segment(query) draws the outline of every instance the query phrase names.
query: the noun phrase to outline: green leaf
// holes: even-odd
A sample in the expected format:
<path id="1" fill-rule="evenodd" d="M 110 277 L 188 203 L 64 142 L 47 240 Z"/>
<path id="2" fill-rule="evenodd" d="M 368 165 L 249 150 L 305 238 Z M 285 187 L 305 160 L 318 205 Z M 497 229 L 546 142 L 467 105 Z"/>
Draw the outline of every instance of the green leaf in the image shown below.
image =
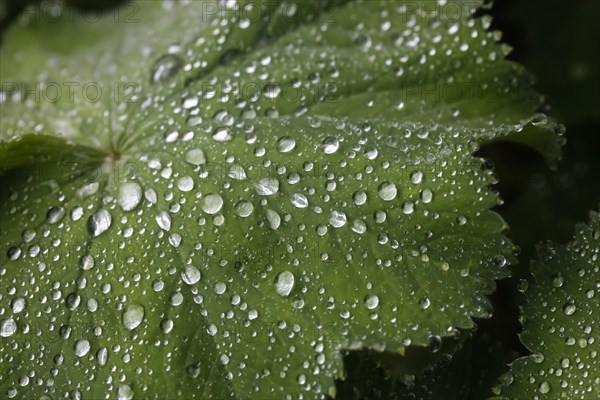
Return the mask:
<path id="1" fill-rule="evenodd" d="M 598 312 L 600 306 L 597 294 L 600 263 L 600 214 L 591 212 L 589 225 L 577 225 L 574 240 L 567 245 L 554 245 L 550 243 L 540 248 L 541 259 L 533 264 L 532 270 L 535 281 L 526 291 L 528 302 L 523 311 L 524 329 L 522 335 L 522 342 L 532 350 L 532 355 L 518 359 L 512 364 L 511 371 L 501 378 L 502 385 L 497 388 L 499 399 L 559 399 L 590 399 L 600 397 L 600 371 L 598 367 L 598 343 L 595 332 L 600 328 Z"/>
<path id="2" fill-rule="evenodd" d="M 338 2 L 226 2 L 228 8 L 209 13 L 202 2 L 159 2 L 136 2 L 138 23 L 127 26 L 111 14 L 92 24 L 69 12 L 59 21 L 36 21 L 9 30 L 1 56 L 2 83 L 34 85 L 29 95 L 19 85 L 3 92 L 1 113 L 3 189 L 0 195 L 0 240 L 4 247 L 0 278 L 2 328 L 0 387 L 8 397 L 157 398 L 162 396 L 190 398 L 322 398 L 335 395 L 334 378 L 343 377 L 342 350 L 366 348 L 402 353 L 408 345 L 434 345 L 457 330 L 473 328 L 472 317 L 490 316 L 489 295 L 496 279 L 506 277 L 514 247 L 504 235 L 505 223 L 491 210 L 499 201 L 489 187 L 495 179 L 482 160 L 472 157 L 479 144 L 507 137 L 532 122 L 540 101 L 522 67 L 503 60 L 504 49 L 488 29 L 489 18 L 471 19 L 476 3 L 448 2 L 462 11 L 454 18 L 445 17 L 446 9 L 424 12 L 427 3 L 374 1 Z M 95 83 L 109 91 L 94 102 L 79 91 L 51 102 L 35 96 L 38 81 L 43 89 L 53 82 Z M 135 91 L 115 98 L 110 86 L 132 83 Z"/>

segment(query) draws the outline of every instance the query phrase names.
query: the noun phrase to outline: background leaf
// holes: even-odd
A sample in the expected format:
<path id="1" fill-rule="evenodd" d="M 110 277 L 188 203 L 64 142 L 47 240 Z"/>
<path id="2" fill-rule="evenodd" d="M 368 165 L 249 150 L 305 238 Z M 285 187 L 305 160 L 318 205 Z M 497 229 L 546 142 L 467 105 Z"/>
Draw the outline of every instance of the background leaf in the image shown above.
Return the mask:
<path id="1" fill-rule="evenodd" d="M 600 214 L 591 212 L 589 225 L 578 225 L 574 240 L 567 245 L 559 246 L 548 244 L 540 248 L 540 259 L 532 268 L 535 280 L 526 291 L 528 301 L 523 312 L 524 329 L 522 335 L 523 343 L 534 353 L 530 356 L 519 359 L 512 363 L 511 371 L 501 378 L 502 384 L 497 390 L 501 399 L 527 398 L 554 399 L 558 398 L 579 399 L 597 398 L 600 394 L 598 382 L 600 378 L 597 359 L 598 347 L 594 332 L 598 329 L 598 280 L 600 244 Z"/>

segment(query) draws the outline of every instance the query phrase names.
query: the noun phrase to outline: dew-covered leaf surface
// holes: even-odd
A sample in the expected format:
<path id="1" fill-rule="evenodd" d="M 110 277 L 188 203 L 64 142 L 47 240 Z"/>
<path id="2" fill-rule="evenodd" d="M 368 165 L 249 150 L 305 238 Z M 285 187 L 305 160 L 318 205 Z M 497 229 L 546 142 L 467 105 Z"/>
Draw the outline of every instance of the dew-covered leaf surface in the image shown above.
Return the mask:
<path id="1" fill-rule="evenodd" d="M 491 311 L 485 295 L 494 289 L 494 280 L 507 276 L 506 264 L 512 260 L 513 246 L 502 233 L 506 224 L 491 210 L 499 201 L 489 187 L 495 179 L 482 160 L 472 157 L 479 144 L 520 132 L 530 123 L 543 127 L 543 118 L 533 113 L 541 104 L 522 68 L 507 61 L 487 18 L 471 19 L 474 2 L 440 2 L 437 13 L 418 2 L 387 1 L 323 2 L 227 2 L 215 11 L 206 10 L 212 2 L 137 2 L 136 23 L 126 25 L 112 14 L 92 24 L 70 12 L 60 21 L 33 20 L 8 30 L 1 56 L 1 80 L 14 85 L 0 95 L 2 179 L 0 202 L 2 261 L 0 268 L 1 394 L 9 398 L 152 398 L 241 399 L 322 398 L 335 395 L 334 379 L 344 377 L 341 350 L 366 348 L 400 353 L 407 345 L 437 346 L 442 337 L 473 327 L 472 317 L 487 317 Z M 54 82 L 64 87 L 61 97 L 52 102 L 43 89 L 26 94 L 20 82 L 47 88 Z M 104 87 L 103 95 L 66 90 L 73 82 Z M 446 17 L 450 6 L 461 11 L 452 18 Z"/>
<path id="2" fill-rule="evenodd" d="M 502 376 L 501 385 L 496 389 L 500 394 L 499 399 L 600 399 L 600 363 L 598 357 L 599 345 L 597 332 L 600 328 L 600 306 L 598 294 L 600 287 L 600 214 L 591 212 L 589 225 L 580 224 L 576 227 L 575 239 L 567 245 L 547 244 L 540 248 L 541 259 L 533 264 L 532 270 L 535 281 L 526 291 L 528 302 L 523 311 L 524 327 L 522 338 L 523 342 L 534 354 L 514 361 L 510 372 Z"/>

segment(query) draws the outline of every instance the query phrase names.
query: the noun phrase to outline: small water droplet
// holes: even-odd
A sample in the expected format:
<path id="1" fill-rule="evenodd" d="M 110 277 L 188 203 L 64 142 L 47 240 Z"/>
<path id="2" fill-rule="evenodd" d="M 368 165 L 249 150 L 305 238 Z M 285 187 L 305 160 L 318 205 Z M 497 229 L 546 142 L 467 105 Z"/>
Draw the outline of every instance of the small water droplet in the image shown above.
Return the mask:
<path id="1" fill-rule="evenodd" d="M 421 309 L 425 309 L 429 308 L 430 304 L 431 304 L 429 299 L 426 297 L 424 297 L 419 300 L 419 306 Z"/>
<path id="2" fill-rule="evenodd" d="M 564 283 L 564 277 L 559 273 L 551 277 L 552 283 L 552 285 L 557 288 L 562 287 Z"/>
<path id="3" fill-rule="evenodd" d="M 186 372 L 189 376 L 193 378 L 197 378 L 200 374 L 201 370 L 200 371 L 200 366 L 197 364 L 191 364 L 186 368 Z"/>

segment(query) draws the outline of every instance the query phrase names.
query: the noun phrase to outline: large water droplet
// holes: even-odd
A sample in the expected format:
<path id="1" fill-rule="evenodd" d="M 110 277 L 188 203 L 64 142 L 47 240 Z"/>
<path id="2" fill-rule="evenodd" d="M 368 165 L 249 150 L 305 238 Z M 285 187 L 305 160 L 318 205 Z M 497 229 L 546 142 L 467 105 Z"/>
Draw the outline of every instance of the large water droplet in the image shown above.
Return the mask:
<path id="1" fill-rule="evenodd" d="M 366 308 L 372 310 L 370 309 L 375 309 L 379 304 L 379 299 L 377 295 L 368 295 L 364 300 Z"/>
<path id="2" fill-rule="evenodd" d="M 218 128 L 214 131 L 212 136 L 213 140 L 217 141 L 218 142 L 227 142 L 232 140 L 233 139 L 233 135 L 231 131 L 228 127 L 224 126 Z"/>
<path id="3" fill-rule="evenodd" d="M 267 219 L 269 223 L 270 228 L 274 230 L 278 229 L 281 223 L 281 218 L 278 213 L 272 210 L 268 209 L 267 212 Z"/>
<path id="4" fill-rule="evenodd" d="M 549 383 L 547 381 L 543 381 L 539 386 L 539 392 L 545 394 L 549 393 L 551 388 L 550 387 Z"/>
<path id="5" fill-rule="evenodd" d="M 208 214 L 214 214 L 218 213 L 221 209 L 223 205 L 223 200 L 221 196 L 217 194 L 208 194 L 204 199 L 202 206 L 203 211 Z"/>
<path id="6" fill-rule="evenodd" d="M 421 193 L 421 200 L 426 204 L 431 202 L 433 198 L 433 193 L 428 189 L 424 189 Z"/>
<path id="7" fill-rule="evenodd" d="M 118 390 L 118 400 L 132 400 L 134 396 L 134 393 L 132 389 L 129 385 L 125 384 L 120 384 Z"/>
<path id="8" fill-rule="evenodd" d="M 189 163 L 189 164 L 198 165 L 205 164 L 206 162 L 206 158 L 205 154 L 202 149 L 196 148 L 188 151 L 185 155 L 185 161 Z"/>
<path id="9" fill-rule="evenodd" d="M 365 204 L 367 200 L 367 196 L 366 192 L 362 191 L 358 191 L 354 193 L 353 198 L 355 204 L 357 205 L 361 205 Z"/>
<path id="10" fill-rule="evenodd" d="M 418 184 L 422 182 L 423 176 L 424 176 L 422 172 L 418 171 L 411 173 L 411 182 L 414 184 Z"/>
<path id="11" fill-rule="evenodd" d="M 144 318 L 144 314 L 145 312 L 144 307 L 138 304 L 134 303 L 127 306 L 122 315 L 122 322 L 126 329 L 132 330 L 138 327 L 142 322 Z"/>
<path id="12" fill-rule="evenodd" d="M 259 195 L 266 196 L 272 195 L 278 192 L 279 188 L 279 180 L 272 178 L 264 178 L 257 182 L 254 182 L 254 186 L 256 191 Z"/>
<path id="13" fill-rule="evenodd" d="M 295 278 L 293 273 L 289 271 L 284 271 L 277 275 L 275 283 L 275 289 L 278 294 L 283 297 L 287 297 L 291 292 L 294 286 L 295 282 Z"/>
<path id="14" fill-rule="evenodd" d="M 175 76 L 182 66 L 183 62 L 178 56 L 171 54 L 167 54 L 158 59 L 154 64 L 151 70 L 151 82 L 156 83 L 163 82 Z"/>
<path id="15" fill-rule="evenodd" d="M 278 150 L 279 151 L 283 153 L 285 153 L 289 152 L 295 148 L 296 143 L 294 139 L 288 136 L 284 136 L 279 139 L 277 144 Z"/>
<path id="16" fill-rule="evenodd" d="M 573 302 L 569 302 L 565 304 L 563 308 L 563 312 L 567 315 L 571 315 L 575 313 L 576 309 L 577 309 L 575 304 Z"/>
<path id="17" fill-rule="evenodd" d="M 245 170 L 242 166 L 238 165 L 233 165 L 229 171 L 228 176 L 233 179 L 238 180 L 243 180 L 247 179 L 247 175 Z"/>
<path id="18" fill-rule="evenodd" d="M 79 357 L 83 357 L 89 353 L 90 349 L 90 343 L 88 340 L 82 339 L 75 342 L 74 347 L 75 354 Z"/>
<path id="19" fill-rule="evenodd" d="M 263 92 L 264 96 L 270 99 L 274 99 L 278 97 L 281 92 L 281 88 L 275 83 L 268 83 L 263 87 Z"/>
<path id="20" fill-rule="evenodd" d="M 108 230 L 111 225 L 112 221 L 112 217 L 110 213 L 106 210 L 102 209 L 90 217 L 88 221 L 88 231 L 95 237 L 96 237 Z"/>
<path id="21" fill-rule="evenodd" d="M 105 347 L 101 347 L 97 352 L 97 356 L 98 364 L 101 366 L 107 365 L 106 364 L 108 357 L 108 349 Z"/>
<path id="22" fill-rule="evenodd" d="M 167 212 L 163 211 L 159 213 L 159 214 L 156 218 L 157 223 L 161 229 L 166 230 L 164 231 L 169 231 L 171 227 L 171 218 L 170 216 Z"/>
<path id="23" fill-rule="evenodd" d="M 192 177 L 188 176 L 184 176 L 177 181 L 177 185 L 178 189 L 184 192 L 190 192 L 194 187 L 194 182 Z"/>
<path id="24" fill-rule="evenodd" d="M 332 211 L 330 215 L 329 223 L 335 228 L 339 228 L 345 225 L 347 221 L 347 218 L 345 213 L 344 212 L 336 211 Z"/>
<path id="25" fill-rule="evenodd" d="M 80 260 L 80 267 L 85 270 L 88 270 L 94 267 L 95 262 L 93 257 L 90 255 L 84 255 Z"/>
<path id="26" fill-rule="evenodd" d="M 247 217 L 251 215 L 253 211 L 254 207 L 253 207 L 252 203 L 251 203 L 247 201 L 241 201 L 236 204 L 236 205 L 235 209 L 237 214 L 241 217 Z"/>
<path id="27" fill-rule="evenodd" d="M 119 193 L 119 204 L 124 211 L 131 211 L 135 209 L 140 203 L 142 198 L 142 189 L 139 184 L 135 183 L 125 183 L 120 186 Z"/>
<path id="28" fill-rule="evenodd" d="M 308 200 L 306 196 L 302 194 L 297 193 L 292 195 L 291 200 L 292 203 L 295 207 L 300 208 L 304 208 L 308 207 Z"/>
<path id="29" fill-rule="evenodd" d="M 17 330 L 17 325 L 13 318 L 11 318 L 3 320 L 0 324 L 0 337 L 9 337 L 13 335 Z"/>
<path id="30" fill-rule="evenodd" d="M 396 198 L 397 194 L 397 188 L 395 184 L 394 183 L 384 182 L 379 186 L 378 193 L 380 197 L 381 198 L 386 201 L 390 201 Z"/>
<path id="31" fill-rule="evenodd" d="M 221 295 L 225 292 L 227 288 L 226 284 L 222 282 L 219 282 L 214 285 L 214 290 L 216 294 Z"/>
<path id="32" fill-rule="evenodd" d="M 355 219 L 352 224 L 352 228 L 351 228 L 355 233 L 362 234 L 367 231 L 367 227 L 365 223 L 365 222 L 359 219 Z"/>
<path id="33" fill-rule="evenodd" d="M 88 197 L 96 193 L 99 188 L 99 183 L 96 182 L 94 183 L 87 184 L 78 189 L 77 194 L 79 198 L 83 199 Z"/>
<path id="34" fill-rule="evenodd" d="M 197 107 L 199 103 L 199 98 L 195 96 L 192 96 L 184 98 L 182 105 L 183 108 L 186 109 L 191 109 Z"/>
<path id="35" fill-rule="evenodd" d="M 25 309 L 26 305 L 26 300 L 23 298 L 16 298 L 12 303 L 12 310 L 14 314 L 17 314 L 21 312 Z"/>
<path id="36" fill-rule="evenodd" d="M 61 220 L 65 213 L 65 209 L 61 207 L 53 207 L 51 208 L 50 208 L 47 214 L 47 217 L 48 223 L 52 224 L 56 223 Z"/>
<path id="37" fill-rule="evenodd" d="M 409 215 L 413 213 L 414 211 L 414 203 L 410 202 L 412 201 L 407 201 L 402 204 L 402 209 L 403 213 Z"/>
<path id="38" fill-rule="evenodd" d="M 321 147 L 324 153 L 327 154 L 332 154 L 336 152 L 339 148 L 339 142 L 337 138 L 333 137 L 326 137 L 322 142 Z"/>
<path id="39" fill-rule="evenodd" d="M 181 276 L 183 280 L 186 284 L 191 285 L 195 284 L 200 281 L 201 277 L 201 272 L 194 266 L 186 266 L 183 271 Z"/>

